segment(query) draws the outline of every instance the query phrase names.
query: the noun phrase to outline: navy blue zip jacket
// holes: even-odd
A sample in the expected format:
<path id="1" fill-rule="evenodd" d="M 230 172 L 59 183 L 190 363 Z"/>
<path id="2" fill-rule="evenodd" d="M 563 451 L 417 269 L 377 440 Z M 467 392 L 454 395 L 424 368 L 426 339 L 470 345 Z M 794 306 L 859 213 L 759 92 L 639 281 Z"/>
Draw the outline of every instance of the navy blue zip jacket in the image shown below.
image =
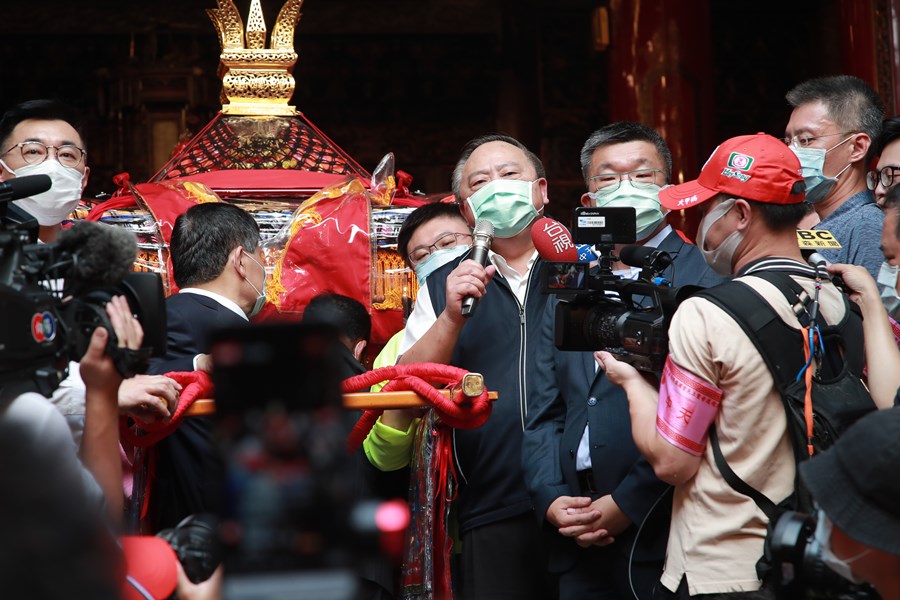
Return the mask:
<path id="1" fill-rule="evenodd" d="M 483 374 L 487 388 L 498 393 L 490 418 L 481 428 L 467 430 L 459 429 L 454 432 L 454 455 L 460 487 L 457 508 L 461 533 L 479 526 L 527 513 L 532 510 L 532 503 L 524 483 L 521 460 L 524 423 L 527 415 L 527 396 L 530 382 L 540 366 L 535 363 L 535 349 L 549 296 L 540 292 L 539 276 L 542 262 L 538 257 L 530 271 L 524 306 L 520 303 L 504 278 L 498 273 L 494 275 L 476 309 L 462 329 L 451 360 L 452 365 Z M 441 267 L 428 277 L 428 287 L 435 314 L 440 315 L 446 304 L 446 280 L 449 273 L 469 255 Z"/>

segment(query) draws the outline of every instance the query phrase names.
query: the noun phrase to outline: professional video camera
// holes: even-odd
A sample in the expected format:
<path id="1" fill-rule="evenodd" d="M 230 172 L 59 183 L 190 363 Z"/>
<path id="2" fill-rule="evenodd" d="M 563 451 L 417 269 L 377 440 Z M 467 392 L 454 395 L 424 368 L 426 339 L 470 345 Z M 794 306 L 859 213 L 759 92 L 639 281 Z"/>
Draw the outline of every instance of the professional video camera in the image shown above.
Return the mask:
<path id="1" fill-rule="evenodd" d="M 619 258 L 613 254 L 615 244 L 634 244 L 636 235 L 635 210 L 629 207 L 602 208 L 580 207 L 575 209 L 572 236 L 575 243 L 591 245 L 598 251 L 599 268 L 592 270 L 587 262 L 547 262 L 542 272 L 543 292 L 557 294 L 560 298 L 555 315 L 554 333 L 556 348 L 566 351 L 583 351 L 606 350 L 642 371 L 657 372 L 662 370 L 667 352 L 667 330 L 673 314 L 682 300 L 701 288 L 697 286 L 672 287 L 661 275 L 672 262 L 672 256 L 650 247 L 625 246 Z M 642 269 L 638 280 L 624 279 L 614 274 L 610 265 L 620 259 L 625 263 Z"/>
<path id="2" fill-rule="evenodd" d="M 166 328 L 163 289 L 157 274 L 130 272 L 136 253 L 136 243 L 133 235 L 121 229 L 94 223 L 80 222 L 61 233 L 57 242 L 45 244 L 34 243 L 33 224 L 13 222 L 3 217 L 0 227 L 0 303 L 4 308 L 4 317 L 0 323 L 0 385 L 25 384 L 23 391 L 30 389 L 49 396 L 65 377 L 69 360 L 80 360 L 87 348 L 93 330 L 100 325 L 110 332 L 107 351 L 124 377 L 139 372 L 151 353 L 161 353 L 165 351 Z M 115 295 L 124 295 L 145 332 L 143 347 L 138 351 L 121 350 L 105 310 L 106 303 Z M 0 202 L 0 213 L 4 213 L 5 203 Z"/>
<path id="3" fill-rule="evenodd" d="M 822 561 L 822 548 L 814 536 L 817 521 L 813 516 L 787 510 L 770 527 L 765 544 L 764 562 L 774 570 L 777 598 L 795 599 L 852 600 L 876 600 L 880 597 L 871 586 L 864 584 L 855 584 L 837 574 Z"/>

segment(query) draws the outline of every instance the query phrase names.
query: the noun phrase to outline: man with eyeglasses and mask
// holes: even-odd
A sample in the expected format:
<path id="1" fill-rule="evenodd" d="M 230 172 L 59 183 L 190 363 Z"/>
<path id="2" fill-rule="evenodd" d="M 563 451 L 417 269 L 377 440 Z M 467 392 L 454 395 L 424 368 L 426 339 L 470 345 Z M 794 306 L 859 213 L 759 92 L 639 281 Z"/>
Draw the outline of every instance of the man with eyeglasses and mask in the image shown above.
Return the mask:
<path id="1" fill-rule="evenodd" d="M 627 398 L 620 388 L 608 382 L 590 352 L 561 352 L 554 347 L 554 315 L 557 301 L 554 297 L 548 305 L 538 346 L 539 382 L 532 390 L 523 448 L 523 468 L 539 522 L 553 530 L 550 570 L 560 575 L 560 599 L 595 597 L 644 600 L 650 598 L 662 572 L 671 500 L 668 485 L 656 478 L 648 462 L 640 456 L 630 434 Z M 636 211 L 636 244 L 658 248 L 672 255 L 673 263 L 661 274 L 677 286 L 689 284 L 707 287 L 720 283 L 728 271 L 718 274 L 705 262 L 701 251 L 667 223 L 657 195 L 669 183 L 672 169 L 671 153 L 664 139 L 653 129 L 636 122 L 614 122 L 592 133 L 581 150 L 581 168 L 588 190 L 582 197 L 583 206 L 606 207 L 633 207 Z M 613 266 L 617 275 L 634 279 L 641 269 L 617 263 Z"/>
<path id="2" fill-rule="evenodd" d="M 900 291 L 898 291 L 898 271 L 900 271 L 900 229 L 897 218 L 900 199 L 892 190 L 900 180 L 900 116 L 884 120 L 881 133 L 873 145 L 870 156 L 877 156 L 878 160 L 875 169 L 867 173 L 867 184 L 869 189 L 873 191 L 877 203 L 885 213 L 881 235 L 881 248 L 884 258 L 876 280 L 883 304 L 894 319 L 900 318 Z"/>
<path id="3" fill-rule="evenodd" d="M 420 289 L 401 349 L 401 363 L 432 362 L 450 364 L 483 374 L 486 384 L 500 395 L 487 422 L 478 429 L 454 430 L 453 447 L 459 493 L 455 501 L 462 544 L 455 595 L 465 599 L 500 598 L 541 600 L 556 597 L 556 586 L 547 573 L 545 544 L 533 519 L 531 502 L 523 481 L 521 447 L 532 377 L 543 367 L 535 362 L 536 339 L 548 297 L 540 292 L 540 259 L 531 240 L 530 228 L 548 203 L 547 183 L 541 161 L 521 143 L 506 135 L 487 135 L 471 141 L 465 147 L 452 175 L 452 188 L 469 226 L 486 219 L 495 229 L 487 267 L 464 256 L 436 269 Z M 462 317 L 462 302 L 467 295 L 479 299 L 473 316 Z"/>
<path id="4" fill-rule="evenodd" d="M 33 100 L 21 104 L 8 111 L 0 121 L 0 182 L 15 178 L 41 174 L 49 176 L 52 184 L 50 189 L 34 196 L 15 200 L 14 204 L 35 218 L 39 224 L 39 239 L 45 243 L 55 240 L 61 228 L 61 224 L 77 205 L 87 182 L 90 170 L 87 166 L 85 145 L 76 124 L 78 122 L 73 110 L 64 104 L 50 100 Z"/>
<path id="5" fill-rule="evenodd" d="M 52 185 L 48 191 L 14 201 L 15 208 L 34 218 L 39 225 L 38 241 L 48 243 L 56 239 L 64 222 L 80 201 L 90 172 L 78 114 L 73 108 L 57 100 L 37 99 L 24 102 L 9 109 L 0 119 L 0 181 L 33 175 L 43 174 L 50 177 Z M 145 420 L 168 418 L 177 402 L 180 386 L 168 377 L 138 375 L 124 381 L 119 390 L 119 406 L 122 413 L 133 414 Z M 84 417 L 84 387 L 78 374 L 78 363 L 71 362 L 68 376 L 55 392 L 52 401 L 68 420 L 75 438 L 79 443 Z"/>
<path id="6" fill-rule="evenodd" d="M 880 133 L 883 115 L 883 102 L 870 86 L 856 77 L 842 75 L 809 80 L 797 85 L 785 97 L 793 108 L 784 139 L 800 160 L 807 189 L 807 202 L 813 206 L 820 220 L 814 228 L 831 232 L 842 248 L 819 250 L 830 263 L 844 263 L 862 265 L 876 278 L 882 261 L 878 243 L 883 217 L 866 182 L 866 169 L 870 146 Z"/>

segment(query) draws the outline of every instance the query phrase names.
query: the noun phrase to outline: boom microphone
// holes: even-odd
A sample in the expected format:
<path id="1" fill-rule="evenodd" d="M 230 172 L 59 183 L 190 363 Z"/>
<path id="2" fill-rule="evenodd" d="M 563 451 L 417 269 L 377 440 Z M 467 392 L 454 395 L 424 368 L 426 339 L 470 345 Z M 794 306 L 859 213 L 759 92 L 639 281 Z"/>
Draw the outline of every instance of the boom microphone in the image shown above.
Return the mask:
<path id="1" fill-rule="evenodd" d="M 668 253 L 649 246 L 628 245 L 621 248 L 619 255 L 619 259 L 628 266 L 640 268 L 651 267 L 654 272 L 661 272 L 671 264 L 673 259 Z"/>
<path id="2" fill-rule="evenodd" d="M 580 244 L 574 244 L 568 229 L 558 221 L 545 217 L 537 220 L 532 226 L 531 231 L 532 241 L 541 258 L 547 261 L 560 262 L 581 262 L 588 263 L 598 259 L 590 245 Z"/>
<path id="3" fill-rule="evenodd" d="M 137 253 L 137 244 L 134 234 L 121 228 L 88 221 L 78 221 L 70 228 L 63 230 L 60 234 L 57 242 L 59 249 L 73 254 L 73 265 L 66 279 L 80 287 L 104 286 L 117 284 L 132 269 Z"/>
<path id="4" fill-rule="evenodd" d="M 487 266 L 489 262 L 489 252 L 494 234 L 494 227 L 492 223 L 486 220 L 480 220 L 476 222 L 473 234 L 473 244 L 471 253 L 469 259 L 476 261 L 483 266 Z M 465 296 L 462 302 L 461 312 L 462 316 L 467 318 L 473 316 L 477 303 L 477 299 L 472 296 Z"/>
<path id="5" fill-rule="evenodd" d="M 33 196 L 44 192 L 50 189 L 52 184 L 50 177 L 44 174 L 34 175 L 19 177 L 6 181 L 0 182 L 0 201 L 10 201 Z"/>

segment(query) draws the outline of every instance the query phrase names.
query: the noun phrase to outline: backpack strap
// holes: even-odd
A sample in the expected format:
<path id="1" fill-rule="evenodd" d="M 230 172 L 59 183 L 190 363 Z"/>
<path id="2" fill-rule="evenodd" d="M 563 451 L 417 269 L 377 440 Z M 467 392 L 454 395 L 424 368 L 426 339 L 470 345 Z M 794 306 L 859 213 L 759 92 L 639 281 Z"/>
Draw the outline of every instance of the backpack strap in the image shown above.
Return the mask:
<path id="1" fill-rule="evenodd" d="M 786 390 L 804 364 L 801 334 L 787 325 L 764 298 L 750 286 L 742 282 L 734 280 L 696 293 L 695 296 L 706 298 L 724 311 L 739 325 L 754 345 L 766 364 L 783 399 Z M 777 505 L 764 494 L 741 479 L 728 464 L 721 449 L 716 428 L 712 425 L 709 432 L 710 445 L 716 465 L 726 482 L 736 491 L 751 498 L 769 519 L 773 523 L 778 513 Z M 809 319 L 804 310 L 809 299 L 802 287 L 784 272 L 765 271 L 755 275 L 773 284 L 782 292 L 801 322 Z M 791 419 L 789 408 L 784 404 L 786 418 Z M 790 348 L 797 348 L 798 352 L 791 352 Z"/>
<path id="2" fill-rule="evenodd" d="M 804 364 L 802 348 L 803 341 L 800 332 L 788 326 L 762 296 L 748 284 L 735 280 L 696 293 L 695 296 L 705 298 L 718 306 L 739 325 L 754 345 L 766 364 L 780 392 L 784 391 L 793 381 Z M 799 320 L 809 320 L 804 310 L 807 299 L 804 289 L 784 272 L 764 271 L 755 276 L 770 282 L 782 292 L 797 314 L 797 306 L 801 304 Z M 793 353 L 788 350 L 795 347 L 799 350 Z"/>
<path id="3" fill-rule="evenodd" d="M 747 483 L 737 475 L 727 462 L 721 450 L 715 425 L 710 426 L 709 435 L 710 444 L 716 465 L 725 480 L 734 490 L 751 498 L 768 518 L 770 522 L 774 522 L 778 514 L 778 509 L 774 502 L 764 494 Z"/>

